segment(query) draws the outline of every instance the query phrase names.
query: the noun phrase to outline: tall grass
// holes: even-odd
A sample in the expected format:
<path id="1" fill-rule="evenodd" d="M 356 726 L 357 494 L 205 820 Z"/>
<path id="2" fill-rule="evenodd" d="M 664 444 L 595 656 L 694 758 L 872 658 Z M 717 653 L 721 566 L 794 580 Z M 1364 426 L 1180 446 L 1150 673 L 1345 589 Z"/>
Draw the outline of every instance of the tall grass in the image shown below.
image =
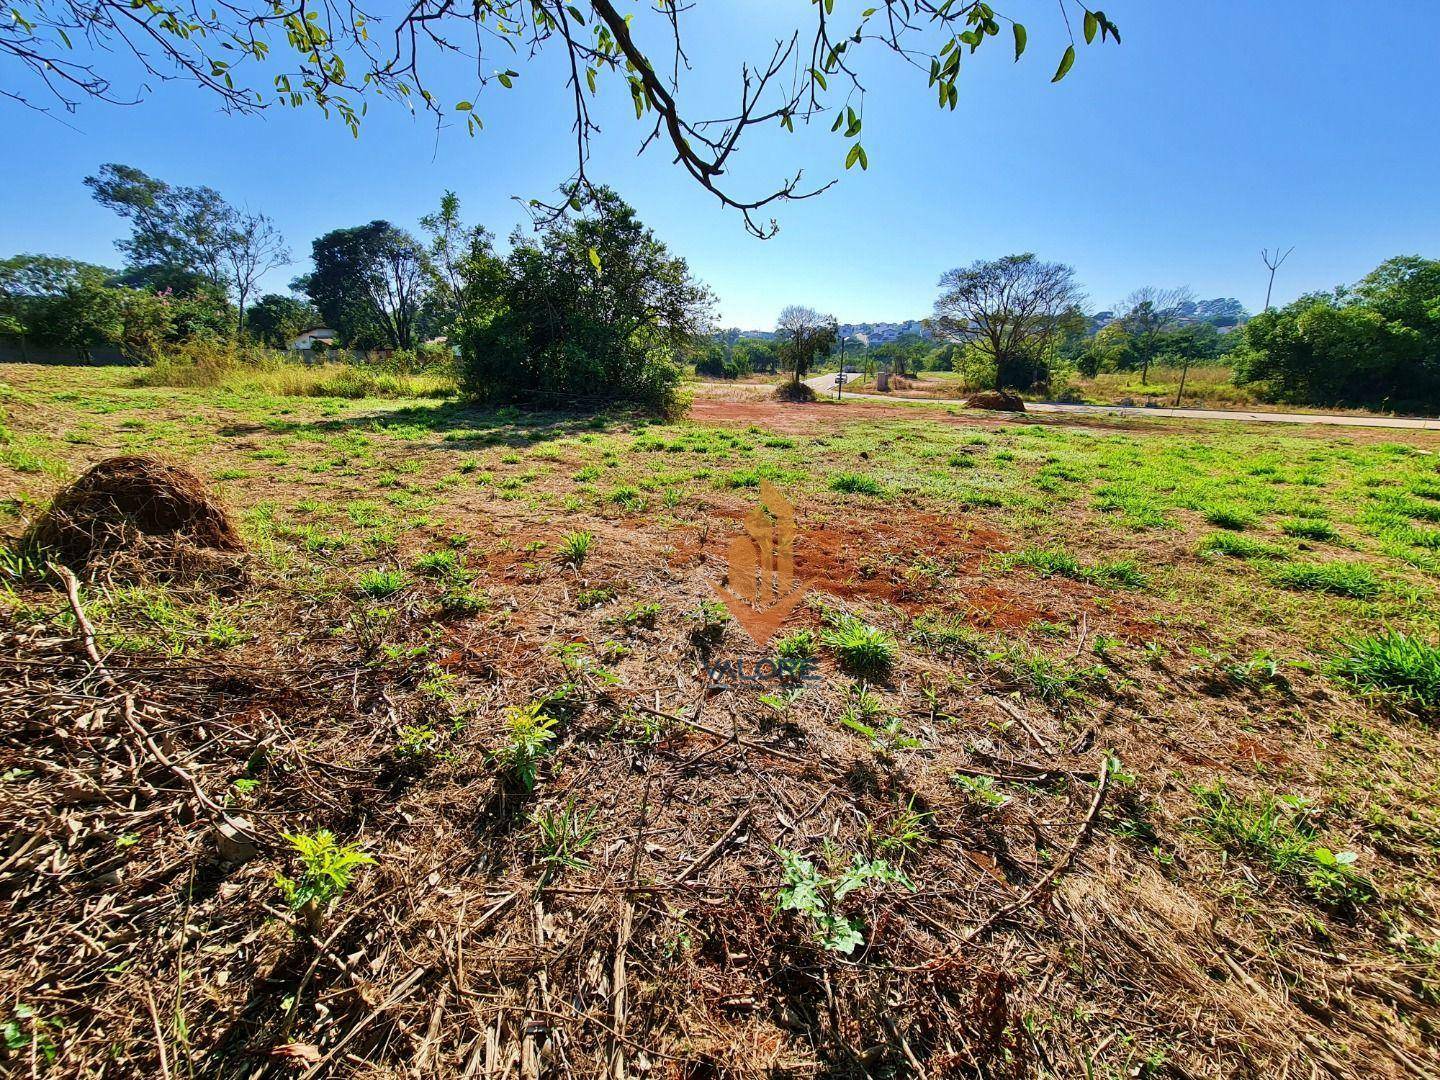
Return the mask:
<path id="1" fill-rule="evenodd" d="M 340 360 L 307 364 L 275 350 L 237 348 L 221 344 L 192 341 L 142 368 L 134 380 L 139 386 L 220 389 L 248 396 L 332 397 L 354 399 L 369 397 L 448 397 L 456 393 L 456 378 L 448 364 L 419 372 L 402 370 L 406 365 L 367 364 Z"/>

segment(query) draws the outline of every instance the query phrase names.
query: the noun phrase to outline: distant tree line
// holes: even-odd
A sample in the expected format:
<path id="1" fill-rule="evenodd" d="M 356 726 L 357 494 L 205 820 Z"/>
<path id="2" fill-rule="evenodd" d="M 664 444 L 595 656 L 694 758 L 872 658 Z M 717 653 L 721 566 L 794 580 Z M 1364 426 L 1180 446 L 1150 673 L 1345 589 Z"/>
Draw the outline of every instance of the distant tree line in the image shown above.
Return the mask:
<path id="1" fill-rule="evenodd" d="M 421 222 L 421 238 L 383 219 L 330 232 L 311 243 L 311 270 L 292 281 L 292 295 L 255 295 L 262 276 L 292 261 L 276 229 L 265 215 L 236 209 L 211 188 L 175 187 L 129 166 L 107 165 L 86 181 L 96 199 L 126 220 L 130 233 L 116 245 L 127 260 L 121 271 L 49 255 L 19 255 L 0 262 L 0 336 L 40 345 L 73 349 L 81 359 L 100 345 L 116 346 L 136 361 L 155 360 L 180 344 L 196 340 L 282 348 L 307 328 L 334 330 L 342 348 L 451 359 L 452 349 L 461 352 L 462 384 L 470 396 L 488 401 L 536 400 L 553 406 L 623 400 L 663 411 L 673 408 L 684 365 L 709 330 L 712 295 L 615 193 L 603 187 L 558 215 L 548 215 L 535 234 L 512 233 L 508 254 L 497 255 L 490 230 L 462 219 L 459 199 L 449 191 Z"/>

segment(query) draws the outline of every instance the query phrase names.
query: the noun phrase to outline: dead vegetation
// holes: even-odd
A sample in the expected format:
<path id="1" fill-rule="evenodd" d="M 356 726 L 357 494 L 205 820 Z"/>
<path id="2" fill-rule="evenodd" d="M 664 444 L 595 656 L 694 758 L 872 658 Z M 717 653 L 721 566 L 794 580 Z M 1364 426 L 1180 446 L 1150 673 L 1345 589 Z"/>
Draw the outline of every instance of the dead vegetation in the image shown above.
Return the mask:
<path id="1" fill-rule="evenodd" d="M 1024 401 L 1015 392 L 1001 389 L 980 391 L 967 394 L 964 403 L 970 408 L 994 411 L 1015 412 L 1025 412 L 1026 408 Z"/>
<path id="2" fill-rule="evenodd" d="M 1147 776 L 1166 771 L 1118 719 L 1142 701 L 1053 710 L 1004 696 L 1006 677 L 942 635 L 878 685 L 850 684 L 826 660 L 823 683 L 805 695 L 707 683 L 703 666 L 718 653 L 756 654 L 732 624 L 717 640 L 676 616 L 620 635 L 623 654 L 581 634 L 569 595 L 586 583 L 617 580 L 645 544 L 610 532 L 578 569 L 541 581 L 494 567 L 519 592 L 505 634 L 448 622 L 436 648 L 387 663 L 361 641 L 325 643 L 331 612 L 294 613 L 309 629 L 283 653 L 273 643 L 226 664 L 101 655 L 69 572 L 74 624 L 9 634 L 0 723 L 9 794 L 4 806 L 5 992 L 34 1011 L 22 1053 L 43 1066 L 48 1044 L 68 1071 L 100 1063 L 144 1075 L 540 1075 L 1065 1075 L 1102 1065 L 1116 1075 L 1276 1075 L 1317 1065 L 1331 1075 L 1430 1075 L 1440 1058 L 1404 1017 L 1426 1012 L 1424 970 L 1330 961 L 1344 939 L 1280 962 L 1238 917 L 1197 891 L 1182 823 L 1159 813 Z M 274 874 L 304 880 L 294 841 L 326 829 L 375 861 L 310 915 L 286 901 Z M 525 783 L 504 763 L 519 703 L 554 721 Z M 704 577 L 666 566 L 633 583 L 634 592 L 698 606 Z M 438 626 L 413 597 L 396 637 L 418 644 Z M 1304 908 L 1277 893 L 1277 912 Z"/>
<path id="3" fill-rule="evenodd" d="M 57 492 L 23 538 L 26 544 L 79 567 L 103 560 L 125 565 L 134 575 L 189 576 L 220 566 L 233 568 L 236 560 L 223 558 L 244 551 L 244 542 L 226 510 L 210 495 L 202 479 L 184 467 L 152 457 L 130 455 L 107 458 L 91 467 L 73 482 Z"/>

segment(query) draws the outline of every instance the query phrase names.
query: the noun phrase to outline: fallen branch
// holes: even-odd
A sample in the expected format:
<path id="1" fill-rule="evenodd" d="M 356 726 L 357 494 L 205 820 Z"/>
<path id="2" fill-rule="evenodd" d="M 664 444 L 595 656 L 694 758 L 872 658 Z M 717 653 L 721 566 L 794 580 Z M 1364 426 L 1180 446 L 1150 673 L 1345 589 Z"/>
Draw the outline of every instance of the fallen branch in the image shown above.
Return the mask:
<path id="1" fill-rule="evenodd" d="M 694 860 L 685 866 L 675 878 L 674 884 L 681 884 L 694 874 L 706 868 L 734 838 L 748 821 L 750 812 L 747 808 L 741 812 L 728 830 L 713 844 Z"/>
<path id="2" fill-rule="evenodd" d="M 1037 900 L 1070 865 L 1088 838 L 1107 794 L 1109 782 L 1109 758 L 1104 758 L 1101 763 L 1096 790 L 1090 806 L 1073 843 L 1063 856 L 1019 898 L 993 912 L 978 925 L 960 938 L 960 944 L 965 945 L 973 943 L 1000 923 L 1021 911 Z M 905 972 L 931 970 L 961 961 L 965 958 L 956 952 L 910 967 L 898 967 L 893 970 Z"/>
<path id="3" fill-rule="evenodd" d="M 133 734 L 153 758 L 189 787 L 202 807 L 240 833 L 255 839 L 252 833 L 228 814 L 223 807 L 206 794 L 192 773 L 171 759 L 159 746 L 138 716 L 134 694 L 127 690 L 112 674 L 97 648 L 95 628 L 84 609 L 79 596 L 79 581 L 70 569 L 58 563 L 50 562 L 46 567 L 63 582 L 70 608 L 80 632 L 82 647 L 102 682 L 120 696 L 122 716 Z"/>

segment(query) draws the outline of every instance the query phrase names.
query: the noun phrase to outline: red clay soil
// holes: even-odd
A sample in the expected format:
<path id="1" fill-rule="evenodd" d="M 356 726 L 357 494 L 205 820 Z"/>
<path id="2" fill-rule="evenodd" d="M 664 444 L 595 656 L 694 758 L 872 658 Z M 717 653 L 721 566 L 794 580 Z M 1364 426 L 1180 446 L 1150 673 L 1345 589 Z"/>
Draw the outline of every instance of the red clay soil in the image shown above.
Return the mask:
<path id="1" fill-rule="evenodd" d="M 823 429 L 841 421 L 907 418 L 944 420 L 953 418 L 938 412 L 934 417 L 909 413 L 897 414 L 896 407 L 886 404 L 811 403 L 766 401 L 740 402 L 697 398 L 691 406 L 690 417 L 698 422 L 732 426 L 755 424 L 775 431 L 789 433 L 805 433 Z"/>

